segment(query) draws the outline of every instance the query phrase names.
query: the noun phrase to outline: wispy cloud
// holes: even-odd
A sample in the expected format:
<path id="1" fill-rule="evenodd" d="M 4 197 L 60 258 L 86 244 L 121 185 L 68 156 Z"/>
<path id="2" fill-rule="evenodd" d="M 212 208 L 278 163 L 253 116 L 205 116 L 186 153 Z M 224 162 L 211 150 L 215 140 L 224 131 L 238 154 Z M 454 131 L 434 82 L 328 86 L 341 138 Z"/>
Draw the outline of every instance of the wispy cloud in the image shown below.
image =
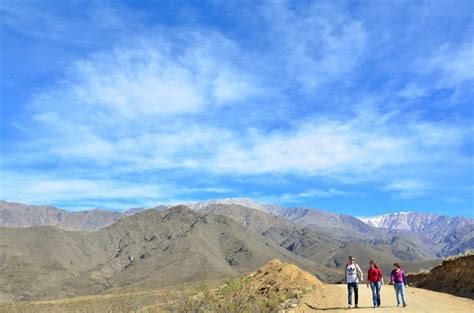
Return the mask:
<path id="1" fill-rule="evenodd" d="M 455 87 L 465 82 L 474 80 L 474 74 L 472 70 L 474 67 L 474 41 L 471 40 L 459 46 L 442 45 L 433 53 L 431 57 L 427 59 L 426 67 L 420 70 L 435 74 L 439 78 L 437 88 Z"/>
<path id="2" fill-rule="evenodd" d="M 0 190 L 7 195 L 6 200 L 33 204 L 49 204 L 61 207 L 65 204 L 68 208 L 75 209 L 106 208 L 120 210 L 138 206 L 152 207 L 158 204 L 172 204 L 185 203 L 199 199 L 204 193 L 212 196 L 235 193 L 236 189 L 209 185 L 203 185 L 194 187 L 182 186 L 171 183 L 159 181 L 153 182 L 140 182 L 114 178 L 79 178 L 55 177 L 51 175 L 37 174 L 30 173 L 26 176 L 16 173 L 3 171 L 3 178 L 0 182 Z"/>
<path id="3" fill-rule="evenodd" d="M 324 189 L 313 189 L 306 190 L 298 193 L 286 193 L 278 197 L 278 202 L 289 203 L 296 203 L 304 201 L 307 201 L 308 198 L 322 198 L 343 197 L 348 196 L 361 195 L 361 193 L 357 191 L 348 191 L 340 190 L 336 188 L 331 188 L 326 190 Z"/>
<path id="4" fill-rule="evenodd" d="M 114 209 L 122 209 L 133 206 L 140 205 L 151 205 L 165 201 L 172 197 L 169 186 L 145 184 L 108 179 L 81 179 L 60 177 L 56 178 L 41 174 L 37 175 L 29 174 L 28 177 L 13 173 L 3 172 L 4 178 L 0 183 L 1 191 L 7 195 L 6 199 L 12 201 L 16 201 L 34 204 L 51 204 L 60 206 L 66 202 L 70 208 L 84 209 L 88 208 L 85 203 L 99 207 L 104 207 Z M 111 206 L 113 202 L 116 206 Z"/>
<path id="5" fill-rule="evenodd" d="M 428 95 L 427 91 L 417 83 L 413 82 L 408 82 L 398 94 L 400 96 L 404 98 L 417 98 L 422 97 Z"/>
<path id="6" fill-rule="evenodd" d="M 420 180 L 414 179 L 406 179 L 404 180 L 400 180 L 394 181 L 386 185 L 384 188 L 386 191 L 395 192 L 397 196 L 403 199 L 410 199 L 419 197 L 423 195 L 427 192 L 429 188 L 429 184 Z"/>
<path id="7" fill-rule="evenodd" d="M 177 46 L 168 40 L 144 38 L 136 41 L 126 48 L 120 48 L 108 53 L 99 53 L 88 59 L 76 62 L 69 70 L 64 80 L 49 90 L 38 94 L 32 104 L 34 108 L 41 110 L 48 104 L 56 114 L 75 109 L 80 113 L 95 113 L 88 116 L 90 120 L 107 119 L 103 114 L 113 113 L 114 123 L 118 119 L 135 120 L 145 117 L 149 119 L 164 116 L 187 113 L 197 113 L 213 105 L 224 104 L 238 100 L 244 100 L 258 92 L 258 81 L 248 73 L 232 64 L 231 55 L 238 53 L 227 39 L 218 35 L 212 36 L 187 31 L 183 36 L 184 44 Z"/>
<path id="8" fill-rule="evenodd" d="M 357 177 L 357 179 L 372 179 L 374 174 L 378 174 L 380 169 L 396 166 L 414 165 L 425 161 L 427 157 L 444 158 L 447 151 L 461 144 L 468 133 L 448 125 L 425 123 L 415 119 L 398 125 L 394 116 L 387 119 L 385 115 L 374 113 L 370 116 L 366 113 L 346 120 L 330 119 L 316 119 L 311 122 L 302 123 L 288 131 L 275 131 L 268 133 L 253 132 L 246 142 L 235 140 L 223 146 L 217 156 L 217 161 L 213 163 L 217 170 L 249 174 L 262 173 L 299 173 L 309 175 L 318 175 L 330 177 Z"/>
<path id="9" fill-rule="evenodd" d="M 272 188 L 278 188 L 280 199 L 306 202 L 310 199 L 357 197 L 364 193 L 363 183 L 398 199 L 423 197 L 443 189 L 444 184 L 467 184 L 473 179 L 466 176 L 466 168 L 472 165 L 471 143 L 473 134 L 471 110 L 460 105 L 471 99 L 473 42 L 462 38 L 452 41 L 445 35 L 421 43 L 418 28 L 429 29 L 419 18 L 415 4 L 407 12 L 412 21 L 407 28 L 385 20 L 387 12 L 374 5 L 368 13 L 339 4 L 293 4 L 284 1 L 257 5 L 251 9 L 231 10 L 224 26 L 213 20 L 194 22 L 179 15 L 164 24 L 151 12 L 133 10 L 124 6 L 90 5 L 69 21 L 60 12 L 35 6 L 0 5 L 4 19 L 2 25 L 35 39 L 68 47 L 73 46 L 74 61 L 62 63 L 59 78 L 28 90 L 31 96 L 25 105 L 8 117 L 7 124 L 14 136 L 5 137 L 0 165 L 7 178 L 2 181 L 2 198 L 41 202 L 56 198 L 71 203 L 102 198 L 115 205 L 121 197 L 127 205 L 137 205 L 140 197 L 146 203 L 195 198 L 211 193 L 220 195 L 247 194 L 276 195 Z M 301 186 L 318 179 L 317 189 Z M 296 181 L 290 190 L 280 187 Z M 69 45 L 69 36 L 78 40 Z M 360 195 L 347 190 L 360 189 Z"/>
<path id="10" fill-rule="evenodd" d="M 284 58 L 283 62 L 286 73 L 285 77 L 291 77 L 292 81 L 297 81 L 304 89 L 311 89 L 319 87 L 325 83 L 345 79 L 358 64 L 366 48 L 367 35 L 362 23 L 340 12 L 337 6 L 314 4 L 301 10 L 292 7 L 286 2 L 279 2 L 266 5 L 263 9 L 263 17 L 267 22 L 268 31 L 273 38 L 279 38 L 271 42 L 274 47 Z"/>

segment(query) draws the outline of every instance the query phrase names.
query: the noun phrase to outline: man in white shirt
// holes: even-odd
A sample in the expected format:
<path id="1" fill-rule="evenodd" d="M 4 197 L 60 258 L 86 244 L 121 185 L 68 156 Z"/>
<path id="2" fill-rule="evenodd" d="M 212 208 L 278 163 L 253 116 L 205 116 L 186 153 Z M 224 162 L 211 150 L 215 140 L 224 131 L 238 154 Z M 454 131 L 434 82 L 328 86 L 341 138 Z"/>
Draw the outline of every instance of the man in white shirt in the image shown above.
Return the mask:
<path id="1" fill-rule="evenodd" d="M 345 278 L 347 284 L 348 290 L 348 308 L 352 308 L 352 293 L 354 289 L 354 294 L 355 306 L 357 309 L 358 305 L 358 283 L 363 280 L 363 274 L 358 264 L 355 263 L 355 258 L 352 256 L 350 256 L 346 265 L 346 269 Z"/>

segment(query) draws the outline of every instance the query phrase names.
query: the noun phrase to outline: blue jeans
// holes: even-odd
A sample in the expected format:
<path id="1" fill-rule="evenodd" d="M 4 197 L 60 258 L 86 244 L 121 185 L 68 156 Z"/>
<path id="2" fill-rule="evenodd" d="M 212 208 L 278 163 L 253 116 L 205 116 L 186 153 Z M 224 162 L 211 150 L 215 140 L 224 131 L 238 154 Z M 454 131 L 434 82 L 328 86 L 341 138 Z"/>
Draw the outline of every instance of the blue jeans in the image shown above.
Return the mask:
<path id="1" fill-rule="evenodd" d="M 396 295 L 397 301 L 397 305 L 400 305 L 400 295 L 403 304 L 406 304 L 405 291 L 405 287 L 404 283 L 396 283 L 394 284 Z"/>
<path id="2" fill-rule="evenodd" d="M 348 291 L 348 304 L 351 305 L 352 305 L 352 290 L 354 290 L 354 297 L 356 307 L 358 304 L 358 283 L 356 282 L 352 282 L 354 283 L 347 283 Z"/>
<path id="3" fill-rule="evenodd" d="M 373 297 L 373 305 L 377 307 L 381 305 L 380 294 L 381 285 L 382 285 L 380 281 L 375 283 L 371 282 L 370 281 L 370 286 L 372 291 Z"/>

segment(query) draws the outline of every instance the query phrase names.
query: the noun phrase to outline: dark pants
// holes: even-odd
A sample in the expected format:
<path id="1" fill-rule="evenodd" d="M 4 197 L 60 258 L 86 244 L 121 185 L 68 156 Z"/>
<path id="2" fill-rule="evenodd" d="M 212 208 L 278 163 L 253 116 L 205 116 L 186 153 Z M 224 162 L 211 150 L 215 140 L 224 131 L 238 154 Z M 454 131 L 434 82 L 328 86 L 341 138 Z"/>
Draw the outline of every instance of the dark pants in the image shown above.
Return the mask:
<path id="1" fill-rule="evenodd" d="M 358 305 L 358 283 L 356 282 L 352 282 L 354 283 L 347 283 L 348 291 L 348 304 L 351 305 L 352 305 L 352 290 L 354 290 L 354 293 L 355 305 Z"/>

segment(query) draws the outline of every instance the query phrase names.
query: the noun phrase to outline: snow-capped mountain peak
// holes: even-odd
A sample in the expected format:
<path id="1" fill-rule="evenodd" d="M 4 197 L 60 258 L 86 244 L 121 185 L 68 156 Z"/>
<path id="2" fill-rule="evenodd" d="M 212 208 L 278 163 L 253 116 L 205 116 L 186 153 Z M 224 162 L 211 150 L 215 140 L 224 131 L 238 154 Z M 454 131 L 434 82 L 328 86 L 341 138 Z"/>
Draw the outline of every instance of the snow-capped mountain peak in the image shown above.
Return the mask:
<path id="1" fill-rule="evenodd" d="M 409 212 L 397 212 L 399 213 L 394 213 L 370 217 L 359 218 L 360 220 L 368 225 L 380 228 L 396 231 L 409 231 L 414 232 L 431 239 L 442 238 L 459 231 L 461 229 L 465 229 L 471 232 L 474 225 L 474 219 L 462 217 L 451 217 L 427 213 Z"/>

